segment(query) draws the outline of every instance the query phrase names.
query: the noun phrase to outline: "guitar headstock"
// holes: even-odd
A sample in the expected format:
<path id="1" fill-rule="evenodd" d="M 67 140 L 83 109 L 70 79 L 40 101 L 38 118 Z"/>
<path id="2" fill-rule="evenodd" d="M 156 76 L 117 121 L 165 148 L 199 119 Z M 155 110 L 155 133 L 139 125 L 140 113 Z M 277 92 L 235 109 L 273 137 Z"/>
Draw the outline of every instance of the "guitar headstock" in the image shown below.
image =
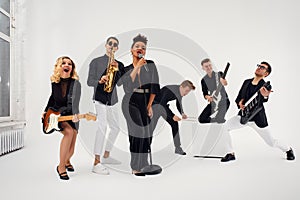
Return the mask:
<path id="1" fill-rule="evenodd" d="M 85 116 L 86 120 L 89 120 L 87 121 L 91 120 L 96 121 L 97 117 L 96 118 L 96 114 L 89 112 L 90 113 L 86 113 Z"/>
<path id="2" fill-rule="evenodd" d="M 228 61 L 227 64 L 223 73 L 222 78 L 226 79 L 224 78 L 226 77 L 230 64 Z"/>
<path id="3" fill-rule="evenodd" d="M 273 88 L 272 87 L 269 80 L 268 82 L 267 80 L 266 84 L 265 82 L 263 86 L 269 91 Z"/>

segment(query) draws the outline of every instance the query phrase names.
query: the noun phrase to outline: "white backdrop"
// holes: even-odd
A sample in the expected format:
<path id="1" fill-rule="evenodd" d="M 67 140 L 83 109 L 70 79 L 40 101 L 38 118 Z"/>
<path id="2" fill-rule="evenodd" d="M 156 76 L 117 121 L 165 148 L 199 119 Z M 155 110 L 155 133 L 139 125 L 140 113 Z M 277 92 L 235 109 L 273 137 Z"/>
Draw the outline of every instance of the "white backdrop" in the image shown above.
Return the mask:
<path id="1" fill-rule="evenodd" d="M 292 144 L 295 150 L 300 144 L 300 138 L 298 128 L 298 114 L 300 110 L 296 103 L 299 98 L 298 89 L 299 71 L 298 67 L 300 47 L 299 2 L 295 0 L 281 1 L 254 0 L 248 1 L 229 0 L 225 1 L 209 1 L 193 0 L 181 1 L 163 0 L 141 1 L 137 0 L 119 1 L 105 1 L 91 0 L 87 1 L 59 0 L 46 1 L 32 0 L 26 2 L 24 6 L 26 10 L 26 34 L 24 38 L 25 50 L 26 109 L 27 126 L 26 131 L 26 145 L 30 146 L 39 143 L 40 117 L 50 93 L 50 78 L 56 58 L 63 55 L 69 55 L 77 65 L 78 71 L 83 70 L 83 64 L 92 52 L 111 35 L 116 35 L 142 28 L 154 28 L 175 31 L 191 39 L 205 50 L 219 70 L 223 70 L 226 62 L 231 62 L 231 67 L 226 78 L 229 83 L 227 90 L 232 103 L 227 118 L 235 115 L 237 110 L 234 104 L 234 100 L 243 80 L 252 77 L 257 63 L 264 60 L 270 63 L 273 68 L 272 74 L 268 78 L 271 82 L 274 90 L 269 101 L 266 105 L 267 115 L 275 136 Z M 201 111 L 205 105 L 200 90 L 199 80 L 193 80 L 198 86 L 197 93 Z M 249 140 L 246 151 L 266 146 L 257 146 L 256 140 Z M 244 138 L 236 136 L 235 142 L 245 144 Z M 185 105 L 187 110 L 193 110 L 194 104 Z M 151 57 L 157 62 L 160 57 Z M 147 36 L 151 44 L 151 35 L 147 35 Z M 170 65 L 175 65 L 170 59 Z M 86 84 L 84 79 L 81 84 Z M 125 65 L 129 63 L 124 61 Z"/>
<path id="2" fill-rule="evenodd" d="M 253 1 L 249 2 L 233 1 L 186 1 L 182 2 L 166 1 L 100 1 L 73 1 L 69 0 L 55 1 L 29 1 L 24 5 L 28 14 L 25 39 L 26 95 L 26 114 L 29 128 L 38 124 L 34 123 L 39 117 L 50 93 L 49 80 L 56 58 L 62 55 L 68 55 L 73 58 L 78 67 L 78 71 L 82 70 L 83 64 L 93 50 L 103 43 L 108 36 L 115 35 L 141 28 L 156 28 L 174 31 L 186 36 L 200 45 L 207 53 L 219 70 L 223 70 L 226 62 L 230 62 L 231 66 L 227 78 L 230 84 L 227 88 L 232 104 L 227 117 L 236 114 L 237 110 L 234 104 L 234 100 L 244 79 L 252 77 L 257 63 L 263 60 L 267 61 L 273 66 L 273 71 L 268 79 L 272 83 L 274 91 L 266 107 L 270 123 L 278 137 L 288 138 L 289 141 L 299 141 L 300 134 L 296 134 L 299 107 L 293 104 L 300 95 L 296 92 L 299 72 L 297 66 L 300 44 L 299 38 L 300 26 L 296 19 L 300 19 L 300 15 L 297 11 L 300 4 L 296 1 Z M 199 95 L 199 101 L 204 106 L 203 98 Z M 200 85 L 198 85 L 197 94 L 201 94 Z M 186 110 L 195 105 L 188 104 Z M 147 36 L 151 45 L 151 35 Z M 169 65 L 174 65 L 171 59 Z M 199 79 L 193 81 L 199 84 Z M 157 62 L 160 58 L 153 58 Z M 81 84 L 86 84 L 84 79 Z"/>

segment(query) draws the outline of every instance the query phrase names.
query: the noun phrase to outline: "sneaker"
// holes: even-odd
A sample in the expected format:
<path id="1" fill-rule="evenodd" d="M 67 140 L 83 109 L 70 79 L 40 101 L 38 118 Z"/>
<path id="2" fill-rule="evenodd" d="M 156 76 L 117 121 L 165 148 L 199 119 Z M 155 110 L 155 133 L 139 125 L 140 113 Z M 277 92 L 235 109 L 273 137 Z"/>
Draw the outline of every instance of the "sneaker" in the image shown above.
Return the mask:
<path id="1" fill-rule="evenodd" d="M 287 158 L 287 160 L 294 160 L 295 158 L 295 156 L 291 147 L 290 150 L 286 152 Z"/>
<path id="2" fill-rule="evenodd" d="M 175 150 L 175 154 L 184 155 L 186 155 L 186 151 L 185 153 L 181 147 L 176 147 Z"/>
<path id="3" fill-rule="evenodd" d="M 233 160 L 235 160 L 235 155 L 230 153 L 226 154 L 221 160 L 221 162 L 227 162 Z"/>
<path id="4" fill-rule="evenodd" d="M 109 171 L 106 167 L 99 163 L 98 164 L 93 166 L 92 172 L 103 175 L 109 175 Z"/>
<path id="5" fill-rule="evenodd" d="M 121 164 L 121 162 L 111 157 L 107 157 L 107 158 L 102 157 L 101 159 L 101 163 L 104 164 L 113 164 L 117 165 Z"/>

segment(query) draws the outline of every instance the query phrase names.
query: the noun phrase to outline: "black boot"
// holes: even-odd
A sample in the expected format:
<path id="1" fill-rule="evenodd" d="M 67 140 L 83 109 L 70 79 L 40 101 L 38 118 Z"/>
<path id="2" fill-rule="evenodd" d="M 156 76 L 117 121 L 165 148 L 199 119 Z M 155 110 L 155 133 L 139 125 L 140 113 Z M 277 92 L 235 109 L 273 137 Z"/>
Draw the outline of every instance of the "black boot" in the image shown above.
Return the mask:
<path id="1" fill-rule="evenodd" d="M 287 160 L 294 160 L 295 158 L 295 156 L 291 147 L 290 150 L 286 152 L 287 158 Z"/>

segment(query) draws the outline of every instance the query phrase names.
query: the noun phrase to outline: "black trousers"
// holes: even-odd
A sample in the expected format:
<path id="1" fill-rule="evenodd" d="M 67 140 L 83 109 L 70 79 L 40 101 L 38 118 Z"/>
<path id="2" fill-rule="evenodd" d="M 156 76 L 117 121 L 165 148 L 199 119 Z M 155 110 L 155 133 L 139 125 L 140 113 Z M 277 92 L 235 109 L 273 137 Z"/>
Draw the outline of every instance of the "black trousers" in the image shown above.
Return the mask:
<path id="1" fill-rule="evenodd" d="M 158 121 L 161 116 L 169 125 L 170 125 L 172 130 L 173 140 L 175 148 L 181 146 L 181 144 L 179 132 L 179 126 L 178 122 L 173 120 L 173 115 L 168 115 L 164 107 L 158 104 L 154 104 L 156 105 L 153 105 L 153 117 L 151 120 L 151 127 L 152 133 L 153 133 L 156 127 Z"/>
<path id="2" fill-rule="evenodd" d="M 230 103 L 229 99 L 224 99 L 226 100 L 221 100 L 219 103 L 217 114 L 214 118 L 209 117 L 212 115 L 212 105 L 210 104 L 207 105 L 202 112 L 198 118 L 198 121 L 201 123 L 208 123 L 215 122 L 224 123 L 225 121 L 225 115 L 228 109 L 229 109 Z"/>
<path id="3" fill-rule="evenodd" d="M 148 158 L 149 152 L 151 151 L 152 133 L 150 127 L 150 118 L 148 115 L 147 106 L 149 98 L 149 94 L 134 93 L 130 96 L 125 96 L 122 102 L 122 110 L 126 120 L 128 130 L 130 147 L 131 157 L 130 165 L 133 171 L 134 170 L 140 171 L 145 166 L 149 165 Z"/>

